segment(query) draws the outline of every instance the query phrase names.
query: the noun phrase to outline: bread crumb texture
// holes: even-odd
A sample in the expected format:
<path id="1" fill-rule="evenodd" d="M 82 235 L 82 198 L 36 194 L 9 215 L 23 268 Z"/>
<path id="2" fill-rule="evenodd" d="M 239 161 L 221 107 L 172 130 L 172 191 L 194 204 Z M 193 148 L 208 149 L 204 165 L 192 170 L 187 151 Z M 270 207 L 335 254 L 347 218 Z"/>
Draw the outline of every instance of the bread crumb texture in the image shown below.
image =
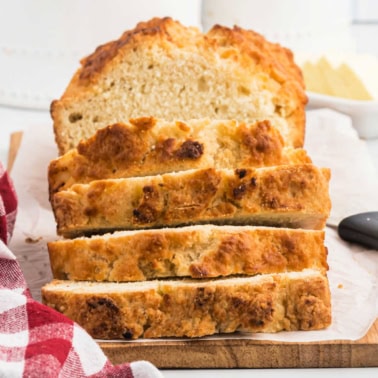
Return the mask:
<path id="1" fill-rule="evenodd" d="M 259 119 L 275 119 L 287 146 L 302 147 L 304 140 L 306 95 L 301 71 L 294 61 L 292 52 L 278 44 L 270 43 L 257 33 L 236 26 L 231 29 L 217 25 L 205 34 L 193 27 L 186 27 L 170 18 L 154 18 L 147 22 L 141 22 L 132 30 L 126 31 L 119 39 L 100 46 L 90 55 L 84 58 L 61 98 L 52 102 L 51 111 L 57 143 L 61 154 L 77 146 L 79 142 L 92 136 L 97 129 L 133 118 L 152 116 L 168 120 L 185 120 L 202 118 L 221 119 L 234 119 L 248 121 Z"/>

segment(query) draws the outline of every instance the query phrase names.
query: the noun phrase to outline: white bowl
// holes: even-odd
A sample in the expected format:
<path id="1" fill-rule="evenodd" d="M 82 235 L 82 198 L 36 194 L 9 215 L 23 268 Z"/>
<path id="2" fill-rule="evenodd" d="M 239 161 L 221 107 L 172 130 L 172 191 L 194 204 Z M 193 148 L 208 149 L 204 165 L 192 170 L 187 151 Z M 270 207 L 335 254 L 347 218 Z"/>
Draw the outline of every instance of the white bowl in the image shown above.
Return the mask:
<path id="1" fill-rule="evenodd" d="M 331 96 L 309 92 L 307 92 L 309 100 L 307 107 L 307 109 L 329 108 L 350 116 L 354 127 L 357 131 L 359 136 L 364 139 L 371 139 L 378 138 L 378 101 L 374 100 L 370 101 L 352 100 Z"/>

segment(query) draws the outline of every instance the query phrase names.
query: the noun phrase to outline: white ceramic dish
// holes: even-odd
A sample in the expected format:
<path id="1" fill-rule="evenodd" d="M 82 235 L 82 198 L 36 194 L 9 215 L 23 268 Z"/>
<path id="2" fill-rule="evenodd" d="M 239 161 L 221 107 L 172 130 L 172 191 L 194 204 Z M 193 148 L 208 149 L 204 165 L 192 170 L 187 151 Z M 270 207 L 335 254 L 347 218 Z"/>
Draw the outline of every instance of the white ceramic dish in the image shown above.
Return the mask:
<path id="1" fill-rule="evenodd" d="M 171 16 L 185 24 L 201 27 L 200 15 L 201 11 L 201 0 L 139 0 L 135 2 L 120 0 L 70 0 L 60 1 L 38 0 L 20 0 L 0 1 L 0 105 L 37 109 L 48 110 L 52 100 L 60 97 L 79 65 L 80 59 L 91 53 L 99 45 L 119 37 L 124 31 L 135 27 L 136 23 L 155 17 Z"/>
<path id="2" fill-rule="evenodd" d="M 378 138 L 378 100 L 370 101 L 352 100 L 309 92 L 307 92 L 309 100 L 307 107 L 307 109 L 329 108 L 345 114 L 351 117 L 354 128 L 357 130 L 359 136 L 364 139 L 371 139 Z"/>

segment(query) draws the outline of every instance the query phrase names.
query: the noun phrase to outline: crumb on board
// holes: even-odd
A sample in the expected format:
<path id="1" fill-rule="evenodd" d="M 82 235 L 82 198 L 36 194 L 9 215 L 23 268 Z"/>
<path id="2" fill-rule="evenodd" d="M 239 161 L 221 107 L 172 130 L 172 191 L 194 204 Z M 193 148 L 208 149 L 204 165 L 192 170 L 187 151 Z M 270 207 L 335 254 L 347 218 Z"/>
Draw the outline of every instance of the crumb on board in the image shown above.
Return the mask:
<path id="1" fill-rule="evenodd" d="M 29 244 L 33 244 L 38 243 L 41 239 L 42 241 L 42 236 L 35 238 L 29 237 L 25 238 L 25 242 Z"/>

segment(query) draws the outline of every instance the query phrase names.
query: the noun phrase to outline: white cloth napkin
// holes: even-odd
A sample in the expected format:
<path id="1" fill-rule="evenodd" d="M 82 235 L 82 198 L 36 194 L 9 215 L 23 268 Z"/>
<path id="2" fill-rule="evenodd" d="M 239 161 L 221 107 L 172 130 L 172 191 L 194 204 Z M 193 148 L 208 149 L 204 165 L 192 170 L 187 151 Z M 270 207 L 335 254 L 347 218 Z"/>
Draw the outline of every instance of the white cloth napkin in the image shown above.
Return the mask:
<path id="1" fill-rule="evenodd" d="M 95 341 L 78 325 L 60 313 L 36 301 L 31 297 L 23 274 L 16 258 L 6 244 L 11 238 L 17 211 L 17 197 L 8 173 L 4 170 L 0 160 L 0 377 L 62 377 L 89 377 L 93 378 L 120 377 L 136 378 L 141 377 L 162 378 L 160 371 L 153 365 L 146 361 L 139 361 L 113 366 Z"/>

